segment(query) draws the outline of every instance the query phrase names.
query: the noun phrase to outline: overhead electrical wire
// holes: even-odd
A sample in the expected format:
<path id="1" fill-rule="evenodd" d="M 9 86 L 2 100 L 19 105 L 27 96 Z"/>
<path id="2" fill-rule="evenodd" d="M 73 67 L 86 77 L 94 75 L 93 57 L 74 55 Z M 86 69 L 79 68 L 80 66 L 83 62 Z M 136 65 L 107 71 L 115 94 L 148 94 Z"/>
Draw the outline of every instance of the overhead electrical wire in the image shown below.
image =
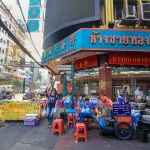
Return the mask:
<path id="1" fill-rule="evenodd" d="M 25 24 L 30 37 L 30 39 L 36 51 L 40 58 L 41 58 L 41 56 L 38 51 L 35 45 L 31 35 L 30 32 L 29 28 L 26 21 L 24 14 L 22 10 L 22 8 L 19 0 L 17 0 L 17 3 L 21 12 L 21 14 L 23 18 Z"/>
<path id="2" fill-rule="evenodd" d="M 2 20 L 1 18 L 0 21 L 0 26 L 2 26 L 2 27 L 8 34 L 13 40 L 26 54 L 37 64 L 42 68 L 45 68 L 49 70 L 53 75 L 58 75 L 56 73 L 51 70 L 48 66 L 42 65 L 40 65 L 42 64 L 38 62 L 31 54 L 23 45 L 12 32 L 12 30 L 11 32 L 7 26 L 6 26 Z M 14 20 L 18 26 L 23 32 L 29 40 L 30 40 L 28 36 L 27 36 L 25 32 L 22 28 L 18 23 L 14 17 L 7 8 L 5 4 L 4 4 L 2 0 L 0 0 L 1 4 L 5 7 L 5 11 L 6 9 L 10 15 Z"/>
<path id="3" fill-rule="evenodd" d="M 33 42 L 33 41 L 30 34 L 29 33 L 30 37 L 30 38 L 27 36 L 25 31 L 24 30 L 14 17 L 10 12 L 2 0 L 0 0 L 0 1 L 5 8 L 6 10 L 10 15 L 13 19 L 17 25 L 25 35 L 29 41 L 30 41 L 37 53 L 40 58 L 41 58 L 41 57 L 34 43 Z M 27 25 L 25 22 L 26 26 L 27 26 Z"/>
<path id="4" fill-rule="evenodd" d="M 14 41 L 27 55 L 36 62 L 39 66 L 44 67 L 38 62 L 37 61 L 31 54 L 23 45 L 17 38 L 8 28 L 3 22 L 0 18 L 0 26 L 2 26 L 2 27 Z"/>

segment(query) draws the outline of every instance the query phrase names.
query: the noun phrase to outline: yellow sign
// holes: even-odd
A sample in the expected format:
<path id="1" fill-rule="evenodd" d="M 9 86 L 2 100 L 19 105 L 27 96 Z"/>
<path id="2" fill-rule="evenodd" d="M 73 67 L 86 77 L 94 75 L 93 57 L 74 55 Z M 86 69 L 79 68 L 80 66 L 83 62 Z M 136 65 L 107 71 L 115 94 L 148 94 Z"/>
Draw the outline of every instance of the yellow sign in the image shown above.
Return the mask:
<path id="1" fill-rule="evenodd" d="M 0 105 L 0 120 L 24 120 L 24 116 L 27 114 L 40 114 L 40 104 L 38 103 L 24 103 L 26 102 L 22 103 L 12 102 L 10 103 L 8 103 Z"/>

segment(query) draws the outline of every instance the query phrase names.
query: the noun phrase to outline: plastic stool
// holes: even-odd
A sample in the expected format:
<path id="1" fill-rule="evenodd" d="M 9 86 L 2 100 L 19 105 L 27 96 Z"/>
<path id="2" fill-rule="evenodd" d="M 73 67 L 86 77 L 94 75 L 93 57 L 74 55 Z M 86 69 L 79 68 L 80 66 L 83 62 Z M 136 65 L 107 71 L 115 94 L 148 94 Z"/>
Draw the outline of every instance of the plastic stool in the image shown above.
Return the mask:
<path id="1" fill-rule="evenodd" d="M 70 127 L 72 124 L 72 117 L 73 115 L 71 114 L 69 114 L 68 117 L 68 121 L 67 125 L 70 129 Z M 74 122 L 76 125 L 76 116 L 74 115 Z"/>
<path id="2" fill-rule="evenodd" d="M 53 121 L 52 130 L 52 134 L 54 134 L 56 132 L 60 133 L 59 134 L 59 135 L 63 135 L 62 134 L 64 130 L 64 123 L 63 119 L 56 119 Z"/>
<path id="3" fill-rule="evenodd" d="M 86 142 L 87 140 L 87 136 L 86 127 L 84 123 L 76 123 L 75 136 L 75 141 L 78 142 L 79 138 L 84 138 Z M 80 131 L 84 130 L 83 131 L 83 132 Z"/>

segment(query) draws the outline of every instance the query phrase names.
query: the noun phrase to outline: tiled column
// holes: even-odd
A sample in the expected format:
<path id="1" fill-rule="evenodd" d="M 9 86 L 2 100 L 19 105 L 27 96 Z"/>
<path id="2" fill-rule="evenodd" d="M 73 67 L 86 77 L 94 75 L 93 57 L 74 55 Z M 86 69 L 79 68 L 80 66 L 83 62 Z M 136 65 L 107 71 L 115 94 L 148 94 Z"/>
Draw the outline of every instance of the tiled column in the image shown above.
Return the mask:
<path id="1" fill-rule="evenodd" d="M 57 90 L 58 94 L 63 94 L 63 75 L 57 75 L 56 77 L 56 81 L 58 81 L 61 83 L 57 84 Z"/>
<path id="2" fill-rule="evenodd" d="M 99 94 L 104 93 L 106 96 L 111 98 L 112 100 L 112 71 L 110 66 L 109 68 L 108 61 L 108 55 L 106 54 L 102 54 L 104 55 L 101 55 L 98 57 L 99 61 Z"/>

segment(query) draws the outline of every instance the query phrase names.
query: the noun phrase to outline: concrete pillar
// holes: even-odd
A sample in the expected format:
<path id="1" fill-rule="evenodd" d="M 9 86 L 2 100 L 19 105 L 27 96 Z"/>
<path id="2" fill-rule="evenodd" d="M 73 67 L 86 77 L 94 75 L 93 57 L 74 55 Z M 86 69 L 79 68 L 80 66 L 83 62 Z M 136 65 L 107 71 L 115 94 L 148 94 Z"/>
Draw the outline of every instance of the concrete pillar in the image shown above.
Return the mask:
<path id="1" fill-rule="evenodd" d="M 105 93 L 104 94 L 112 99 L 112 71 L 111 67 L 108 66 L 108 55 L 106 54 L 102 54 L 104 55 L 100 55 L 98 58 L 99 60 L 99 96 L 101 93 Z"/>

